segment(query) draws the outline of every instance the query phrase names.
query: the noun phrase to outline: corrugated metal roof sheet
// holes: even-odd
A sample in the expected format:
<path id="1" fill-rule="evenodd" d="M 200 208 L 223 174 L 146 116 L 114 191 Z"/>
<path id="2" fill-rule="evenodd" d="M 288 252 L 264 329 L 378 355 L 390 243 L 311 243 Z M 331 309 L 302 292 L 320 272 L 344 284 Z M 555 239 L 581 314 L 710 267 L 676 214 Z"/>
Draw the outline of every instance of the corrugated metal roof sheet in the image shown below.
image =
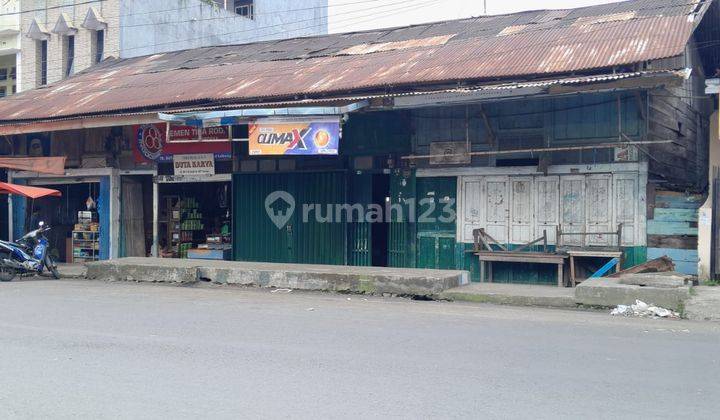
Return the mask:
<path id="1" fill-rule="evenodd" d="M 372 31 L 188 50 L 121 60 L 110 60 L 57 84 L 27 92 L 0 101 L 0 121 L 11 122 L 138 110 L 160 109 L 191 104 L 233 103 L 318 97 L 355 92 L 382 92 L 389 88 L 457 82 L 523 78 L 592 70 L 681 55 L 688 40 L 711 0 L 634 0 L 625 2 L 561 11 L 533 11 L 507 15 L 483 17 Z"/>

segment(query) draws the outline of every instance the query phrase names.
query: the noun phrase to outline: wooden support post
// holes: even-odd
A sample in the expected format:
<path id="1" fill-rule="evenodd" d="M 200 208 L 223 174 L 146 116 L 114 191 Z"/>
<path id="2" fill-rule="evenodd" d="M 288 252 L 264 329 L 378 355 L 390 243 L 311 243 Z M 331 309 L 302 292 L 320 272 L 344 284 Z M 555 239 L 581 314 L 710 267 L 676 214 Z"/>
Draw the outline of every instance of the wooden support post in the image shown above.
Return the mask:
<path id="1" fill-rule="evenodd" d="M 558 266 L 557 272 L 558 278 L 557 283 L 558 281 L 558 287 L 562 287 L 564 286 L 563 281 L 564 283 L 563 263 L 559 263 Z"/>
<path id="2" fill-rule="evenodd" d="M 488 117 L 483 108 L 480 104 L 480 113 L 486 130 L 488 135 L 488 142 L 491 147 L 494 147 L 496 144 L 496 140 L 494 132 L 491 124 Z"/>
<path id="3" fill-rule="evenodd" d="M 157 257 L 160 255 L 159 244 L 159 185 L 157 181 L 153 179 L 152 202 L 152 229 L 153 233 L 151 253 L 152 257 Z"/>
<path id="4" fill-rule="evenodd" d="M 556 253 L 558 250 L 562 245 L 562 231 L 561 226 L 559 223 L 556 227 Z"/>
<path id="5" fill-rule="evenodd" d="M 486 233 L 485 235 L 484 229 L 481 228 L 479 233 L 478 237 L 483 246 L 489 250 L 489 251 L 493 251 L 493 250 L 490 245 L 486 242 L 485 237 Z"/>
<path id="6" fill-rule="evenodd" d="M 485 278 L 485 262 L 481 259 L 479 259 L 480 271 L 480 281 L 481 283 L 485 283 L 486 279 Z"/>

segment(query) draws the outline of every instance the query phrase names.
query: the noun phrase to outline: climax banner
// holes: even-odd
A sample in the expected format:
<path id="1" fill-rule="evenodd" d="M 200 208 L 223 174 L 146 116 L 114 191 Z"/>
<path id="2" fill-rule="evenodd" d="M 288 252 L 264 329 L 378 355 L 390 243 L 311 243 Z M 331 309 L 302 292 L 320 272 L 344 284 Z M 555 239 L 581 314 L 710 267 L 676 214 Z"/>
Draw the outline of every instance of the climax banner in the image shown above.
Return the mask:
<path id="1" fill-rule="evenodd" d="M 324 121 L 286 121 L 258 122 L 249 125 L 249 155 L 338 155 L 340 132 L 339 120 L 326 120 Z"/>
<path id="2" fill-rule="evenodd" d="M 159 124 L 148 124 L 134 127 L 135 137 L 133 144 L 133 153 L 135 162 L 139 163 L 160 162 L 166 163 L 173 162 L 173 156 L 179 154 L 197 154 L 212 153 L 216 160 L 231 160 L 231 146 L 229 128 L 224 126 L 202 128 L 202 140 L 216 140 L 214 141 L 192 141 L 198 138 L 198 127 L 170 125 L 170 134 L 171 142 L 166 142 L 166 124 Z M 180 144 L 171 141 L 182 141 Z"/>

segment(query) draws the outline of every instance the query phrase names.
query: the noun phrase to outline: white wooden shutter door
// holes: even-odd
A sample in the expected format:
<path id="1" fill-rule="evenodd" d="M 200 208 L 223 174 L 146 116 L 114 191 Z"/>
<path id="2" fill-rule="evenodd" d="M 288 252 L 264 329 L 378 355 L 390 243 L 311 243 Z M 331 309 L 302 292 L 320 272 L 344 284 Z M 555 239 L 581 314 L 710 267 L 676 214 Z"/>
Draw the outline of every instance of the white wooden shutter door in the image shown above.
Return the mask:
<path id="1" fill-rule="evenodd" d="M 533 212 L 533 177 L 510 177 L 511 202 L 510 223 L 510 243 L 521 244 L 529 242 L 533 240 L 534 227 Z"/>
<path id="2" fill-rule="evenodd" d="M 462 212 L 462 242 L 474 242 L 472 231 L 474 229 L 482 227 L 483 215 L 482 195 L 481 178 L 477 177 L 463 177 L 461 182 Z"/>
<path id="3" fill-rule="evenodd" d="M 545 229 L 548 238 L 548 242 L 553 243 L 556 241 L 556 228 L 559 222 L 559 177 L 555 176 L 550 176 L 546 177 L 536 177 L 534 181 L 535 189 L 535 198 L 536 202 L 535 209 L 535 214 L 536 228 L 535 237 L 541 237 Z"/>
<path id="4" fill-rule="evenodd" d="M 608 232 L 615 231 L 617 227 L 613 227 L 613 207 L 612 184 L 612 176 L 609 174 L 600 174 L 596 175 L 588 175 L 586 185 L 586 208 L 587 220 L 586 232 L 590 233 L 595 232 Z M 609 235 L 590 235 L 586 237 L 586 245 L 593 246 L 609 246 L 615 238 Z"/>
<path id="5" fill-rule="evenodd" d="M 560 178 L 560 221 L 563 232 L 583 232 L 585 228 L 585 175 L 572 176 L 564 176 Z M 582 235 L 571 235 L 563 237 L 563 244 L 573 246 L 582 246 L 584 241 Z"/>
<path id="6" fill-rule="evenodd" d="M 638 174 L 626 173 L 628 174 L 614 174 L 614 194 L 615 218 L 616 224 L 622 223 L 622 245 L 627 246 L 632 246 L 636 244 L 637 213 L 638 187 Z"/>
<path id="7" fill-rule="evenodd" d="M 483 184 L 483 190 L 485 197 L 485 206 L 484 210 L 485 218 L 485 229 L 494 239 L 501 243 L 508 243 L 508 222 L 509 210 L 508 177 L 486 177 Z"/>

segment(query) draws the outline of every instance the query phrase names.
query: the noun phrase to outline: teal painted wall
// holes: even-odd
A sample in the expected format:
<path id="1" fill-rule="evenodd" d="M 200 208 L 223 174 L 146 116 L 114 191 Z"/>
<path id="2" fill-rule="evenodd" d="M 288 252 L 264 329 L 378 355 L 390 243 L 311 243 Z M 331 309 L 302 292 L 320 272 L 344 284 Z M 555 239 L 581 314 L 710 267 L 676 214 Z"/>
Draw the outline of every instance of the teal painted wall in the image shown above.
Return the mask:
<path id="1" fill-rule="evenodd" d="M 698 228 L 698 210 L 706 198 L 702 195 L 663 191 L 657 191 L 655 197 L 653 218 L 647 221 L 647 229 L 649 245 L 647 251 L 647 259 L 653 259 L 668 255 L 675 263 L 676 271 L 690 275 L 698 275 L 698 254 L 696 246 L 692 248 L 689 244 L 697 244 Z M 686 244 L 684 249 L 666 247 L 665 244 Z M 660 237 L 664 240 L 654 240 Z"/>
<path id="2" fill-rule="evenodd" d="M 494 283 L 516 283 L 525 284 L 556 285 L 557 273 L 556 266 L 544 264 L 493 263 L 493 269 Z M 473 244 L 461 243 L 456 243 L 456 269 L 467 270 L 471 272 L 471 281 L 480 282 L 479 265 L 478 258 L 472 252 Z M 623 268 L 628 268 L 647 261 L 648 257 L 646 247 L 628 247 L 623 249 L 624 253 Z M 608 259 L 589 259 L 589 264 L 600 268 Z M 554 246 L 548 246 L 549 251 L 554 250 Z M 541 251 L 537 247 L 535 251 Z"/>

